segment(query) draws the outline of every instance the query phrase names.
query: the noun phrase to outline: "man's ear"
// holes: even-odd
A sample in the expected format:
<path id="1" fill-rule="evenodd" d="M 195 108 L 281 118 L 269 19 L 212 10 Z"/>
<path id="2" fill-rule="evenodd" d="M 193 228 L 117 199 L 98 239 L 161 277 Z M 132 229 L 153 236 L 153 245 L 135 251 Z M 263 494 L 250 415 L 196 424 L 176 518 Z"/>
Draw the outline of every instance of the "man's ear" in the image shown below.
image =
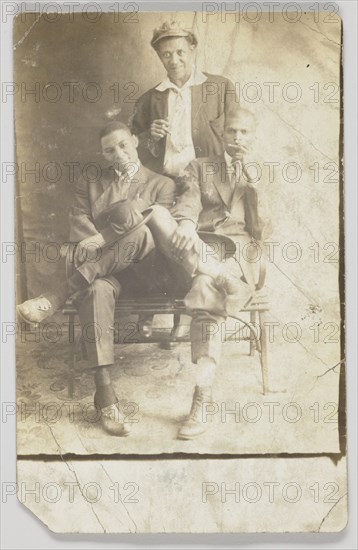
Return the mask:
<path id="1" fill-rule="evenodd" d="M 138 148 L 139 142 L 138 137 L 134 134 L 132 134 L 132 139 L 134 144 L 136 148 Z"/>

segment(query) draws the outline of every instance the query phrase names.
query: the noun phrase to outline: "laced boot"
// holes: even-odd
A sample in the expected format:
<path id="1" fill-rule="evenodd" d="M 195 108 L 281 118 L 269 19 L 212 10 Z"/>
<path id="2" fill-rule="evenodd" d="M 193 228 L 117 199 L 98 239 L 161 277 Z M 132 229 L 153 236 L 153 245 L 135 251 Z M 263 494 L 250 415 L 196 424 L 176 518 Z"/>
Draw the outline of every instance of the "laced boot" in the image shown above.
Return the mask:
<path id="1" fill-rule="evenodd" d="M 178 433 L 178 439 L 191 440 L 205 432 L 208 428 L 208 424 L 203 417 L 203 405 L 206 403 L 212 403 L 212 390 L 211 386 L 196 386 L 194 392 L 191 410 L 189 416 L 180 429 Z"/>

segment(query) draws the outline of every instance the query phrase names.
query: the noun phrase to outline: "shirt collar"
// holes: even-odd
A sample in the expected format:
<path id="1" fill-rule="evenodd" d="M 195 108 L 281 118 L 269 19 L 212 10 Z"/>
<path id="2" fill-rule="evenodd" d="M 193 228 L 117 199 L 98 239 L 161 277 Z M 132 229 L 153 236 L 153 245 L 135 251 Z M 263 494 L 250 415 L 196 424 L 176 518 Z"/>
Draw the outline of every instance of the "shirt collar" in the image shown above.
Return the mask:
<path id="1" fill-rule="evenodd" d="M 207 80 L 207 77 L 198 69 L 193 65 L 190 77 L 184 85 L 180 88 L 175 85 L 168 77 L 159 84 L 155 89 L 162 92 L 170 89 L 174 89 L 177 91 L 181 91 L 192 86 L 196 85 L 200 85 Z"/>
<path id="2" fill-rule="evenodd" d="M 136 163 L 131 163 L 131 166 L 129 179 L 132 179 L 135 174 L 139 171 L 141 162 L 139 161 Z M 116 169 L 116 165 L 113 165 L 112 167 L 115 173 L 119 178 L 122 176 L 126 175 L 126 173 L 125 172 L 121 172 L 117 167 Z"/>
<path id="3" fill-rule="evenodd" d="M 233 160 L 231 156 L 228 154 L 226 150 L 224 151 L 224 155 L 228 171 L 231 172 L 232 172 L 234 168 L 233 164 Z M 240 165 L 241 168 L 241 162 L 242 161 L 238 160 L 234 162 Z"/>
<path id="4" fill-rule="evenodd" d="M 228 167 L 232 168 L 233 162 L 232 156 L 231 158 L 229 154 L 225 149 L 224 153 L 225 161 Z M 241 160 L 235 160 L 234 162 L 241 165 Z"/>

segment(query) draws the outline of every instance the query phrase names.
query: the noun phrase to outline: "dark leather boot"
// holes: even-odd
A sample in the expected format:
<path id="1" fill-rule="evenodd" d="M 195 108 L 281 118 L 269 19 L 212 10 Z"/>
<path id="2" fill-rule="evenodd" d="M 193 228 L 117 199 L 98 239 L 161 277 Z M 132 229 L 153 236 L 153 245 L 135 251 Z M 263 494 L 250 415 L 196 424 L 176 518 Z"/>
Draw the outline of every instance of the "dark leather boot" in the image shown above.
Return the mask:
<path id="1" fill-rule="evenodd" d="M 203 407 L 204 403 L 210 403 L 213 401 L 212 396 L 212 390 L 211 386 L 203 387 L 205 386 L 196 386 L 194 392 L 191 410 L 189 416 L 180 429 L 177 435 L 178 439 L 191 440 L 205 432 L 209 426 L 207 420 L 203 415 Z"/>
<path id="2" fill-rule="evenodd" d="M 103 366 L 97 368 L 95 375 L 96 392 L 94 398 L 94 404 L 98 412 L 101 425 L 104 430 L 111 435 L 118 436 L 127 436 L 129 433 L 129 426 L 119 409 L 118 399 L 111 383 L 108 367 Z"/>
<path id="3" fill-rule="evenodd" d="M 144 338 L 148 339 L 152 337 L 153 332 L 153 328 L 152 328 L 154 316 L 153 314 L 143 314 L 139 316 L 138 323 L 138 331 L 141 337 Z"/>

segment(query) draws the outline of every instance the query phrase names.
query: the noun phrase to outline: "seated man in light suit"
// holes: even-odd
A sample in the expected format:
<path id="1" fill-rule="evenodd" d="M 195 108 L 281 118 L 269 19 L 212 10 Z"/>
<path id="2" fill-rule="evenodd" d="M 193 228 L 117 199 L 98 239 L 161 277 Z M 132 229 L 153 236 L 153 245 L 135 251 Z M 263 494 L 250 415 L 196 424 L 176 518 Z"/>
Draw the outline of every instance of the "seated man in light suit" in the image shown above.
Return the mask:
<path id="1" fill-rule="evenodd" d="M 222 137 L 225 114 L 233 104 L 239 104 L 233 83 L 225 77 L 201 72 L 194 64 L 197 44 L 197 39 L 194 33 L 179 23 L 174 21 L 165 23 L 160 27 L 154 30 L 151 44 L 167 72 L 167 78 L 141 96 L 136 105 L 132 122 L 132 130 L 139 138 L 139 156 L 144 165 L 157 172 L 165 174 L 175 179 L 181 176 L 188 163 L 196 157 L 203 157 L 223 153 Z"/>
<path id="2" fill-rule="evenodd" d="M 193 160 L 186 169 L 186 175 L 182 183 L 182 192 L 172 210 L 173 217 L 183 217 L 173 237 L 173 241 L 178 250 L 185 251 L 194 246 L 197 238 L 196 230 L 207 231 L 230 237 L 236 245 L 236 258 L 227 260 L 226 265 L 234 272 L 241 268 L 243 278 L 253 292 L 258 279 L 259 263 L 257 259 L 257 241 L 261 240 L 266 216 L 260 184 L 256 185 L 245 167 L 249 160 L 250 151 L 255 134 L 255 119 L 251 112 L 241 109 L 231 110 L 226 117 L 223 138 L 225 149 L 224 154 Z M 244 301 L 233 298 L 227 285 L 202 273 L 195 277 L 190 291 L 185 298 L 186 307 L 192 312 L 191 334 L 192 350 L 192 361 L 197 364 L 196 386 L 190 415 L 179 431 L 179 438 L 191 439 L 204 432 L 208 425 L 202 421 L 202 404 L 212 400 L 212 386 L 216 369 L 221 357 L 222 337 L 220 329 L 228 314 L 237 314 L 244 305 Z"/>

